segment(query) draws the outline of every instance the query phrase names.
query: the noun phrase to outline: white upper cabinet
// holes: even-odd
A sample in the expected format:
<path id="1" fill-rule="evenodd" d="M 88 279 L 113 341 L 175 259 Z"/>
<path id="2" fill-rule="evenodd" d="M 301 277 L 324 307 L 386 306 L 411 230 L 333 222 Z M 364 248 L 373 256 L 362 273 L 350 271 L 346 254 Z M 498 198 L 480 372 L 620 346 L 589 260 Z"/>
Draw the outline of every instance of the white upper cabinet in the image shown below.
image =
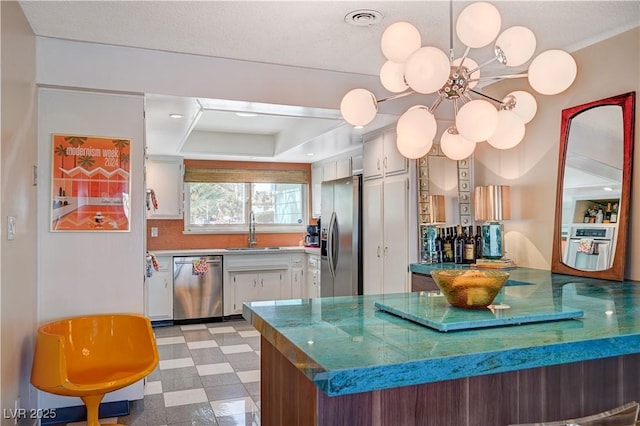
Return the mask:
<path id="1" fill-rule="evenodd" d="M 339 159 L 336 163 L 336 179 L 344 178 L 348 177 L 352 175 L 351 158 Z"/>
<path id="2" fill-rule="evenodd" d="M 312 190 L 311 188 L 312 206 L 312 217 L 316 218 L 320 217 L 321 213 L 321 186 L 323 178 L 323 169 L 321 165 L 313 165 L 311 169 L 311 182 Z"/>
<path id="3" fill-rule="evenodd" d="M 323 179 L 321 180 L 326 181 L 335 180 L 337 176 L 337 169 L 335 160 L 330 162 L 324 163 L 322 167 L 323 173 Z"/>
<path id="4" fill-rule="evenodd" d="M 371 138 L 366 139 L 363 146 L 363 178 L 366 179 L 380 178 L 386 176 L 405 173 L 408 171 L 408 161 L 405 157 L 401 155 L 396 146 L 396 133 L 394 131 L 377 135 Z"/>
<path id="5" fill-rule="evenodd" d="M 312 213 L 312 217 L 316 218 L 320 217 L 321 211 L 321 183 L 324 181 L 329 181 L 337 179 L 344 178 L 351 176 L 353 171 L 352 164 L 352 156 L 342 158 L 338 158 L 337 160 L 313 164 L 311 168 L 311 181 Z M 356 158 L 361 159 L 361 155 Z"/>
<path id="6" fill-rule="evenodd" d="M 147 211 L 147 217 L 151 219 L 181 219 L 183 211 L 183 161 L 182 157 L 167 156 L 149 156 L 146 161 L 146 185 L 149 208 Z M 149 191 L 154 191 L 157 202 L 157 209 L 153 208 L 153 203 L 150 197 Z"/>

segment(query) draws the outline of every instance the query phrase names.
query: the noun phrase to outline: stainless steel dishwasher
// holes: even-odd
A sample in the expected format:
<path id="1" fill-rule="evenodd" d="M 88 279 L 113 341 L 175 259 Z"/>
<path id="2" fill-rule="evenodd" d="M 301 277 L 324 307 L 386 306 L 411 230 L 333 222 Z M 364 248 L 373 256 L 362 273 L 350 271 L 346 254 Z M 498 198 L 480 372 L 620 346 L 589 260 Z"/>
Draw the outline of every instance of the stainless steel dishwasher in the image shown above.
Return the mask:
<path id="1" fill-rule="evenodd" d="M 223 314 L 222 268 L 222 256 L 196 256 L 194 257 L 174 257 L 174 320 L 184 320 L 214 318 L 222 318 Z"/>

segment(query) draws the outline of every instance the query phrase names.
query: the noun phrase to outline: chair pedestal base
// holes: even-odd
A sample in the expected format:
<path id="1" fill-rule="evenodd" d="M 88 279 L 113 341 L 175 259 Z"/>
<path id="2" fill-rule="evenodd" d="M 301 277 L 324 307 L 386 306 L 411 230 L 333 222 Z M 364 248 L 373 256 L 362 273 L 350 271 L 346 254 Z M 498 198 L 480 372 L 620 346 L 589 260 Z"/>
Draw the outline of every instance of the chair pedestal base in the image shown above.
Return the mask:
<path id="1" fill-rule="evenodd" d="M 81 397 L 86 407 L 87 411 L 87 426 L 100 426 L 99 419 L 98 411 L 100 403 L 104 396 L 104 394 L 99 394 L 95 395 L 89 395 Z"/>
<path id="2" fill-rule="evenodd" d="M 101 426 L 99 422 L 99 409 L 100 403 L 104 397 L 104 394 L 100 394 L 96 395 L 90 395 L 81 397 L 86 407 L 87 413 L 87 420 L 86 422 L 87 426 Z M 113 424 L 110 426 L 125 426 L 118 424 Z"/>

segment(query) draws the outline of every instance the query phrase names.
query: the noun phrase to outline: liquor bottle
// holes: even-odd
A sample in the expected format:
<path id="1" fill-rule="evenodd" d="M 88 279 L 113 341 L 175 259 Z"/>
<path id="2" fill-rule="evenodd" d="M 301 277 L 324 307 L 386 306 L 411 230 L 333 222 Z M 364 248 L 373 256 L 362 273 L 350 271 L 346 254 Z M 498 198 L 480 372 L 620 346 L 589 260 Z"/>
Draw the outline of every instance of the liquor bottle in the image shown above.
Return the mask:
<path id="1" fill-rule="evenodd" d="M 469 225 L 468 229 L 468 233 L 465 240 L 464 245 L 464 252 L 463 263 L 468 264 L 475 263 L 476 258 L 475 239 L 473 235 L 473 227 Z"/>
<path id="2" fill-rule="evenodd" d="M 596 216 L 596 223 L 603 223 L 604 215 L 604 214 L 601 208 L 600 208 L 597 213 Z"/>
<path id="3" fill-rule="evenodd" d="M 477 227 L 476 225 L 475 243 L 476 259 L 481 258 L 483 253 L 483 243 L 481 230 L 481 226 L 478 225 Z"/>
<path id="4" fill-rule="evenodd" d="M 607 209 L 604 213 L 603 223 L 610 223 L 611 215 L 612 211 L 611 208 L 611 204 L 609 201 L 607 205 Z"/>
<path id="5" fill-rule="evenodd" d="M 449 232 L 449 228 L 447 228 L 443 231 L 445 231 L 445 237 L 443 241 L 443 261 L 446 262 L 451 262 L 452 260 L 452 246 L 451 235 Z"/>
<path id="6" fill-rule="evenodd" d="M 616 223 L 617 222 L 618 212 L 618 203 L 614 203 L 613 206 L 610 218 L 610 222 L 612 223 Z"/>
<path id="7" fill-rule="evenodd" d="M 450 227 L 448 228 L 449 236 L 449 240 L 450 242 L 447 255 L 448 257 L 448 262 L 454 262 L 455 236 L 454 231 L 454 227 Z"/>
<path id="8" fill-rule="evenodd" d="M 466 239 L 466 235 L 461 225 L 457 225 L 456 230 L 456 234 L 454 242 L 454 261 L 456 264 L 460 264 L 464 263 L 464 247 Z"/>

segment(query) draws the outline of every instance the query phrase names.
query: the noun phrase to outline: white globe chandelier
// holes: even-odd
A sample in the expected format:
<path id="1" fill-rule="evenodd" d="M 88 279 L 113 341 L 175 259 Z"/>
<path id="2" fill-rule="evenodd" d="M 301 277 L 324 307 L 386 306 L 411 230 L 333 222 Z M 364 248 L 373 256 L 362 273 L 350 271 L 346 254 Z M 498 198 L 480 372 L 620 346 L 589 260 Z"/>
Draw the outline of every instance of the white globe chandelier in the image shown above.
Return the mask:
<path id="1" fill-rule="evenodd" d="M 343 118 L 352 126 L 366 126 L 376 117 L 379 103 L 413 94 L 438 94 L 432 106 L 415 105 L 402 114 L 397 123 L 397 146 L 401 154 L 410 159 L 420 158 L 430 152 L 437 130 L 435 111 L 444 100 L 452 101 L 454 113 L 453 123 L 440 138 L 441 149 L 446 156 L 454 160 L 466 159 L 473 153 L 476 143 L 486 141 L 496 149 L 508 149 L 517 145 L 524 137 L 526 124 L 535 116 L 537 105 L 535 98 L 526 91 L 515 91 L 508 94 L 501 100 L 490 97 L 474 89 L 479 81 L 527 77 L 531 87 L 540 94 L 553 95 L 565 90 L 575 81 L 577 66 L 571 55 L 561 50 L 548 50 L 541 53 L 530 62 L 527 73 L 498 76 L 481 77 L 481 68 L 495 61 L 507 67 L 519 67 L 531 59 L 536 49 L 536 38 L 531 30 L 522 26 L 513 26 L 501 32 L 501 15 L 495 6 L 486 2 L 478 2 L 465 7 L 458 17 L 455 28 L 458 38 L 467 47 L 462 57 L 456 59 L 453 50 L 452 0 L 450 3 L 451 34 L 449 56 L 436 47 L 422 45 L 420 32 L 409 22 L 397 22 L 389 26 L 382 35 L 381 48 L 386 60 L 379 73 L 383 87 L 396 94 L 378 101 L 370 91 L 360 88 L 351 90 L 343 97 L 340 107 Z M 470 49 L 484 47 L 495 41 L 494 58 L 480 65 L 468 56 Z M 474 99 L 471 94 L 478 95 L 481 99 Z"/>

